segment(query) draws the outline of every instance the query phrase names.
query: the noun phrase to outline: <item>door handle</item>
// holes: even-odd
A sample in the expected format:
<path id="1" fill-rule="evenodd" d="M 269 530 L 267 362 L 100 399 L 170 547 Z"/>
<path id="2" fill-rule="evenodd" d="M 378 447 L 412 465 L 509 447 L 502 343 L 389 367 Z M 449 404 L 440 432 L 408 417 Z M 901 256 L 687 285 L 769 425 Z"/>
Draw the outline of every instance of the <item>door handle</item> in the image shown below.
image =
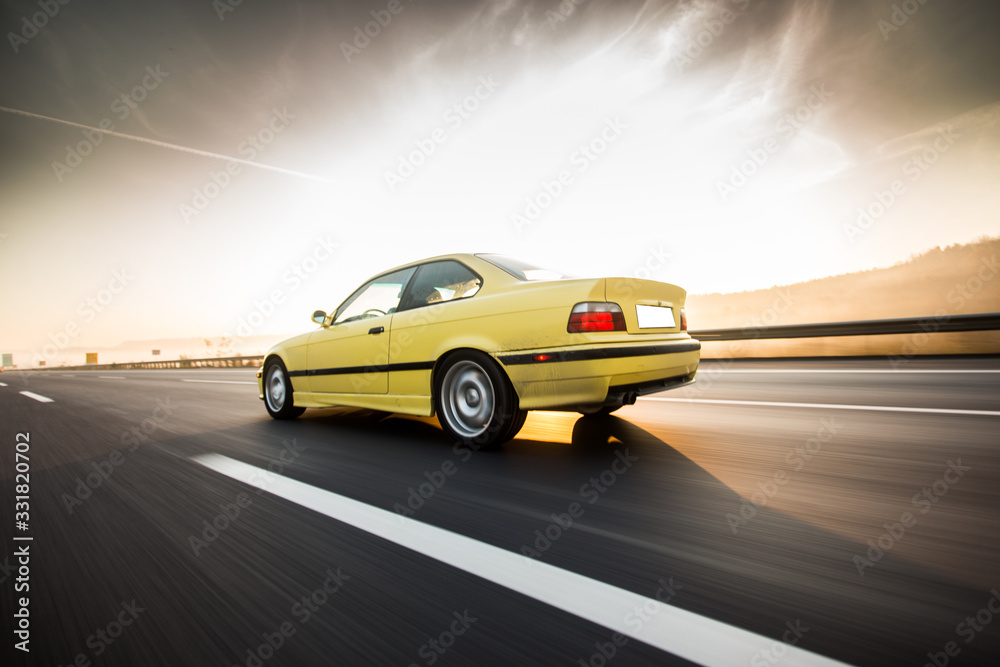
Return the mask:
<path id="1" fill-rule="evenodd" d="M 384 326 L 380 326 L 376 327 L 370 328 L 368 333 L 371 334 L 379 334 L 383 332 L 384 332 Z"/>

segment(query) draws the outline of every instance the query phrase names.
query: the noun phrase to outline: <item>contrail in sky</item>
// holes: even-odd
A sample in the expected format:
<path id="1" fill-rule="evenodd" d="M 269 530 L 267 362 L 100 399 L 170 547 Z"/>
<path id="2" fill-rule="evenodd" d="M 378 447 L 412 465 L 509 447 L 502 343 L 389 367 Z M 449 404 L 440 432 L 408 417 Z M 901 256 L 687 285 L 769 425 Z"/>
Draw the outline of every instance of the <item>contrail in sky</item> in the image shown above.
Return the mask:
<path id="1" fill-rule="evenodd" d="M 83 129 L 94 131 L 108 135 L 192 154 L 234 162 L 258 168 L 277 172 L 321 182 L 336 183 L 333 180 L 292 170 L 251 161 L 202 150 L 137 136 L 130 135 L 115 131 L 103 129 L 30 112 L 0 106 L 0 111 L 33 118 L 41 119 Z"/>

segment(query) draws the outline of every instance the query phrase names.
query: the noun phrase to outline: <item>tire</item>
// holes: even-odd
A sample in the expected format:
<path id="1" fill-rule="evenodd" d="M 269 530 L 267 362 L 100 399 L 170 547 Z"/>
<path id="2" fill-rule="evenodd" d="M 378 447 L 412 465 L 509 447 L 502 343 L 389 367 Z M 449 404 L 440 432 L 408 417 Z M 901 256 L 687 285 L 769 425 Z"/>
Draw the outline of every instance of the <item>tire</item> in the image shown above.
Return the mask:
<path id="1" fill-rule="evenodd" d="M 506 442 L 512 440 L 519 432 L 525 423 L 528 411 L 524 410 L 517 410 L 515 419 L 510 422 L 509 431 L 501 442 Z"/>
<path id="2" fill-rule="evenodd" d="M 280 359 L 273 359 L 268 362 L 265 368 L 263 376 L 264 380 L 263 384 L 264 402 L 268 413 L 272 418 L 280 420 L 293 419 L 304 413 L 305 408 L 294 406 L 292 385 L 286 369 Z"/>
<path id="3" fill-rule="evenodd" d="M 513 438 L 523 425 L 527 412 L 518 408 L 518 399 L 507 377 L 493 360 L 483 353 L 469 351 L 454 354 L 445 361 L 436 375 L 437 379 L 435 396 L 438 418 L 443 430 L 452 438 L 475 449 L 483 449 L 495 447 Z"/>

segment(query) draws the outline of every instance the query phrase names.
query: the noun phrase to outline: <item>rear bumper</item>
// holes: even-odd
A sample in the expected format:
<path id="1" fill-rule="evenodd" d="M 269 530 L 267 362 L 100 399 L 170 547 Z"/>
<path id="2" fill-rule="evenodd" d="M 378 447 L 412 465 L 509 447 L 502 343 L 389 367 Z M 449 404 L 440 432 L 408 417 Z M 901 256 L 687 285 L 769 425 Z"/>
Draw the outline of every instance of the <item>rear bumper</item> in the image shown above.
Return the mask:
<path id="1" fill-rule="evenodd" d="M 700 342 L 685 336 L 685 338 L 648 340 L 634 343 L 615 343 L 522 351 L 495 355 L 504 367 L 518 395 L 522 409 L 580 409 L 634 402 L 635 396 L 671 389 L 693 382 L 700 359 Z"/>

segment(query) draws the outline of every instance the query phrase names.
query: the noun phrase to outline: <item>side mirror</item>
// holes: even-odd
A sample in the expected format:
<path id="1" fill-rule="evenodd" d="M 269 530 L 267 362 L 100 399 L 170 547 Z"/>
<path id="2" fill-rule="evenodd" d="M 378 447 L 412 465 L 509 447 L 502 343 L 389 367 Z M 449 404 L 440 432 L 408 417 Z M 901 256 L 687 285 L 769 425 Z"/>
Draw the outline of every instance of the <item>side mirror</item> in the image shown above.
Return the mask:
<path id="1" fill-rule="evenodd" d="M 318 324 L 323 325 L 325 322 L 327 315 L 325 311 L 321 310 L 316 310 L 312 315 L 312 321 Z"/>

